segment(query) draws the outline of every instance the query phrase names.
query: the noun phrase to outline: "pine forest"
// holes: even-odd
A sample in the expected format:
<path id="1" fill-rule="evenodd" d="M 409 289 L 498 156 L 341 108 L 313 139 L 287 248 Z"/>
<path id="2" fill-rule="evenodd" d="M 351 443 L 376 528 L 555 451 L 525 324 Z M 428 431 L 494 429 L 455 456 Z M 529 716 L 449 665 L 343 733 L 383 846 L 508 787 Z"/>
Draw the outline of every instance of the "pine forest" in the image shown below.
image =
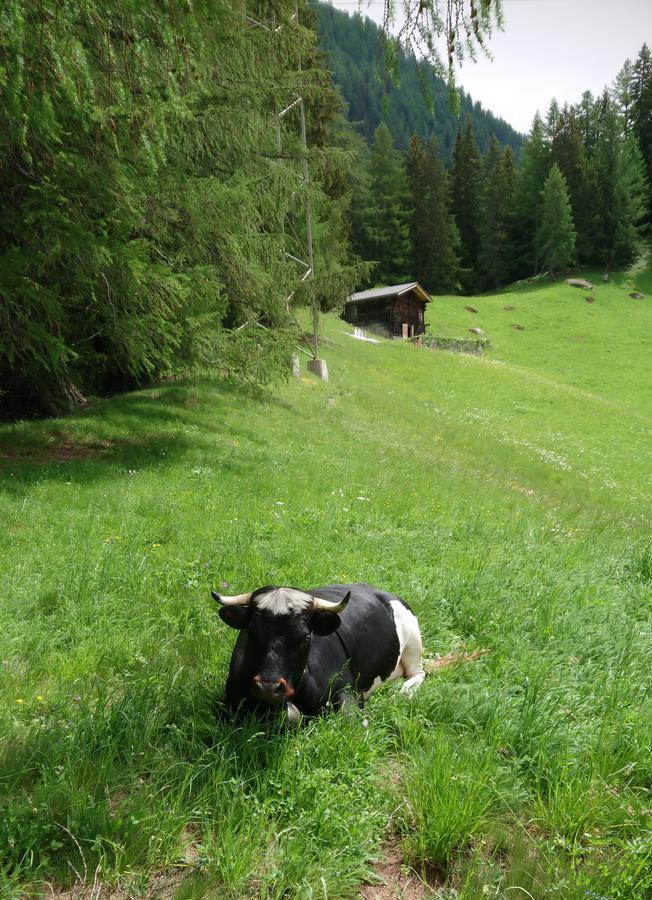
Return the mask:
<path id="1" fill-rule="evenodd" d="M 546 272 L 554 277 L 575 264 L 601 267 L 605 273 L 632 263 L 639 254 L 650 224 L 652 159 L 652 70 L 648 46 L 644 44 L 635 63 L 626 61 L 613 86 L 596 98 L 586 91 L 578 105 L 561 105 L 554 99 L 544 117 L 536 116 L 523 145 L 516 150 L 493 133 L 483 151 L 479 140 L 477 119 L 469 115 L 459 122 L 450 165 L 435 135 L 415 132 L 404 154 L 385 121 L 377 126 L 369 149 L 363 144 L 352 179 L 351 236 L 354 249 L 363 259 L 383 261 L 372 272 L 368 285 L 417 279 L 434 293 L 462 292 L 467 295 L 496 289 L 511 282 Z"/>

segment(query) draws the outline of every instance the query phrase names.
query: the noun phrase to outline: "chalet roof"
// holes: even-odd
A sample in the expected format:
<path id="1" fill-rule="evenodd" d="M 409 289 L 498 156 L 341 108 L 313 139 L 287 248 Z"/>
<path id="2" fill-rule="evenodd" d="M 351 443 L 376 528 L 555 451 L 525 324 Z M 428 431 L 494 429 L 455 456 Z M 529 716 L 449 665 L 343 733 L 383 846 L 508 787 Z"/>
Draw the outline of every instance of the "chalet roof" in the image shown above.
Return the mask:
<path id="1" fill-rule="evenodd" d="M 354 293 L 348 298 L 347 303 L 355 303 L 387 297 L 399 296 L 406 293 L 413 291 L 425 302 L 430 302 L 431 298 L 418 282 L 412 282 L 403 284 L 376 288 Z"/>

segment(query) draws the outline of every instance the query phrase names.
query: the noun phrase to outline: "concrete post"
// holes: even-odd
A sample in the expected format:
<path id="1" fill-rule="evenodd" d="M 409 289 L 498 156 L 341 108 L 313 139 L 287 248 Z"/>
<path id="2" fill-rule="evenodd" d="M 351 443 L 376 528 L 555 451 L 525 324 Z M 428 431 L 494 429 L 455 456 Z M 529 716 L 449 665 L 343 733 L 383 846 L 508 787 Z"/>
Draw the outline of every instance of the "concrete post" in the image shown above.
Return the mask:
<path id="1" fill-rule="evenodd" d="M 319 377 L 322 381 L 328 381 L 328 371 L 326 361 L 322 359 L 310 359 L 307 364 L 308 370 Z"/>

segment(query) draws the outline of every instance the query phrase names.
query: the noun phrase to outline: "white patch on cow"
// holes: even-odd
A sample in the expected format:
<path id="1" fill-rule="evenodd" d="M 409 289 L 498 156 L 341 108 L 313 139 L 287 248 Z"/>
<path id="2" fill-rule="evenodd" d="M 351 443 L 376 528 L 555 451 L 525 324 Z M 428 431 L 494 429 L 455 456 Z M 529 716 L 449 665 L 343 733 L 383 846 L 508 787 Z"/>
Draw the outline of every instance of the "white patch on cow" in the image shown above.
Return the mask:
<path id="1" fill-rule="evenodd" d="M 425 677 L 422 660 L 422 642 L 417 617 L 398 600 L 392 600 L 391 603 L 399 641 L 399 660 L 395 671 L 390 678 L 405 676 L 406 680 L 401 689 L 405 693 L 409 693 L 415 690 L 423 681 Z"/>
<path id="2" fill-rule="evenodd" d="M 401 693 L 412 694 L 423 682 L 426 676 L 425 671 L 421 671 L 405 681 L 401 688 Z"/>
<path id="3" fill-rule="evenodd" d="M 304 592 L 296 589 L 282 587 L 257 596 L 253 600 L 254 605 L 260 610 L 264 610 L 276 615 L 285 615 L 293 613 L 299 613 L 307 609 L 313 602 L 313 598 Z"/>
<path id="4" fill-rule="evenodd" d="M 422 662 L 422 643 L 418 621 L 415 615 L 398 600 L 391 600 L 391 604 L 399 645 L 399 651 L 395 668 L 385 681 L 389 682 L 404 677 L 405 681 L 401 688 L 402 693 L 412 693 L 422 683 L 426 676 Z M 377 676 L 368 690 L 363 693 L 364 700 L 368 698 L 384 681 Z"/>

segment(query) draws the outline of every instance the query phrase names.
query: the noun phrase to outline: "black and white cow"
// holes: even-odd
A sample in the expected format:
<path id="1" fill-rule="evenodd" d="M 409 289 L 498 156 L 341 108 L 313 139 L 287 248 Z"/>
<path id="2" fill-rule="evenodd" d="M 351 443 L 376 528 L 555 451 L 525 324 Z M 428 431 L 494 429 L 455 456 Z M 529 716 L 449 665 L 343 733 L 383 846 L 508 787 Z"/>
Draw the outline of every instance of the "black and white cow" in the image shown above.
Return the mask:
<path id="1" fill-rule="evenodd" d="M 283 587 L 263 587 L 249 594 L 228 597 L 212 592 L 212 596 L 220 604 L 219 615 L 226 624 L 240 630 L 232 655 L 225 693 L 226 702 L 233 709 L 285 705 L 289 722 L 297 722 L 302 714 L 314 716 L 330 704 L 339 709 L 353 697 L 360 706 L 381 682 L 404 677 L 403 691 L 415 690 L 425 677 L 422 661 L 422 643 L 417 619 L 405 602 L 396 596 L 363 583 L 331 585 L 307 591 Z"/>

